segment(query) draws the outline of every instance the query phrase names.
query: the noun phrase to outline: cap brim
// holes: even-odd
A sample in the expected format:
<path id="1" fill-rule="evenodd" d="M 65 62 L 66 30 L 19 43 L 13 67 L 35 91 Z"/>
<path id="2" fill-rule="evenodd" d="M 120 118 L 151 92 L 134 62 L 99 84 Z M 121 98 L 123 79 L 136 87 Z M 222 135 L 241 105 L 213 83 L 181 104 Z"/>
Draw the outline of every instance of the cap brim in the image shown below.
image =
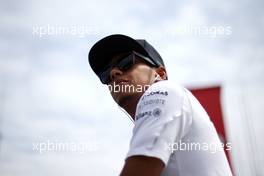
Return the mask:
<path id="1" fill-rule="evenodd" d="M 97 74 L 107 65 L 108 65 L 114 55 L 125 52 L 134 51 L 136 51 L 144 55 L 148 55 L 147 51 L 135 40 L 132 38 L 124 35 L 118 34 L 114 34 L 116 35 L 111 35 L 104 38 L 97 42 L 91 49 L 89 53 L 89 63 L 94 72 Z"/>

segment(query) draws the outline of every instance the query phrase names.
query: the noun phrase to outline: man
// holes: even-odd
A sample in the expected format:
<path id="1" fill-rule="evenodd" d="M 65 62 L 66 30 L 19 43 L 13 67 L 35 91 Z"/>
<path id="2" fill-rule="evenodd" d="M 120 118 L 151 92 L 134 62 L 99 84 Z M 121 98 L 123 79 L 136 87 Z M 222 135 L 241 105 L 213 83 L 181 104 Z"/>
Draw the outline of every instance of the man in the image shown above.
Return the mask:
<path id="1" fill-rule="evenodd" d="M 91 49 L 89 53 L 89 62 L 92 69 L 100 79 L 102 83 L 108 86 L 111 94 L 116 103 L 130 115 L 134 122 L 133 136 L 130 142 L 130 148 L 126 158 L 125 163 L 120 175 L 123 176 L 179 176 L 227 176 L 232 175 L 227 160 L 213 124 L 211 122 L 207 114 L 200 104 L 188 90 L 179 86 L 174 83 L 169 81 L 164 63 L 158 52 L 145 40 L 136 40 L 128 36 L 116 34 L 105 37 L 96 43 Z"/>

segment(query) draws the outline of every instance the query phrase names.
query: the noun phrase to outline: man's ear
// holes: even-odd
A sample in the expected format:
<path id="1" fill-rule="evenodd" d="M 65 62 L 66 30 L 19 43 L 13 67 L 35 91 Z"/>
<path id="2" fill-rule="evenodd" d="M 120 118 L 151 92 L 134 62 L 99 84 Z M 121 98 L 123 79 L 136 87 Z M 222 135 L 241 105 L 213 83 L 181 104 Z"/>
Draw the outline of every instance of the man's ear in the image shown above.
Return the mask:
<path id="1" fill-rule="evenodd" d="M 166 70 L 164 66 L 159 66 L 159 67 L 155 69 L 156 73 L 162 78 L 160 79 L 167 80 L 168 79 Z"/>

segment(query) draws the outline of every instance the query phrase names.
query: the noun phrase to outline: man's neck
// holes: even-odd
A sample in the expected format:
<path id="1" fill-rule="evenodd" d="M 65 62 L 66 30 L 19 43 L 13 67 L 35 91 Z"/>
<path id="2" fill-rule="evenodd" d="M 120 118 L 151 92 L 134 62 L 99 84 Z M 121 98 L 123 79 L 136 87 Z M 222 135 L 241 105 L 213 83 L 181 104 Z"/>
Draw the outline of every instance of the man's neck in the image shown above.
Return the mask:
<path id="1" fill-rule="evenodd" d="M 135 94 L 137 95 L 133 95 L 125 97 L 121 100 L 120 99 L 119 106 L 121 106 L 125 111 L 126 109 L 126 111 L 132 118 L 134 121 L 135 115 L 137 104 L 141 96 L 140 94 Z"/>

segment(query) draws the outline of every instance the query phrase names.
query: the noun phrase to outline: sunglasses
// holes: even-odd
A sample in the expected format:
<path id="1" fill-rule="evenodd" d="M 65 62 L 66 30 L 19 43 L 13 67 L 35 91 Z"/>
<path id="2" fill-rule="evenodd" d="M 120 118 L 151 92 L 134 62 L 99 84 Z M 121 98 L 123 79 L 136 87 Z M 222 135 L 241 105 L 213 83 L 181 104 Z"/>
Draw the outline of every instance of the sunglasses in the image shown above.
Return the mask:
<path id="1" fill-rule="evenodd" d="M 143 60 L 149 64 L 149 65 L 153 66 L 157 66 L 157 64 L 151 59 L 142 55 L 143 54 L 138 53 L 134 51 L 133 51 L 131 52 L 130 52 L 126 55 L 125 56 L 120 58 L 117 62 L 109 64 L 106 68 L 102 69 L 104 70 L 98 74 L 99 77 L 102 83 L 105 84 L 109 83 L 111 79 L 110 78 L 110 74 L 112 69 L 116 67 L 122 71 L 126 71 L 130 69 L 135 63 L 137 58 L 139 58 Z"/>

